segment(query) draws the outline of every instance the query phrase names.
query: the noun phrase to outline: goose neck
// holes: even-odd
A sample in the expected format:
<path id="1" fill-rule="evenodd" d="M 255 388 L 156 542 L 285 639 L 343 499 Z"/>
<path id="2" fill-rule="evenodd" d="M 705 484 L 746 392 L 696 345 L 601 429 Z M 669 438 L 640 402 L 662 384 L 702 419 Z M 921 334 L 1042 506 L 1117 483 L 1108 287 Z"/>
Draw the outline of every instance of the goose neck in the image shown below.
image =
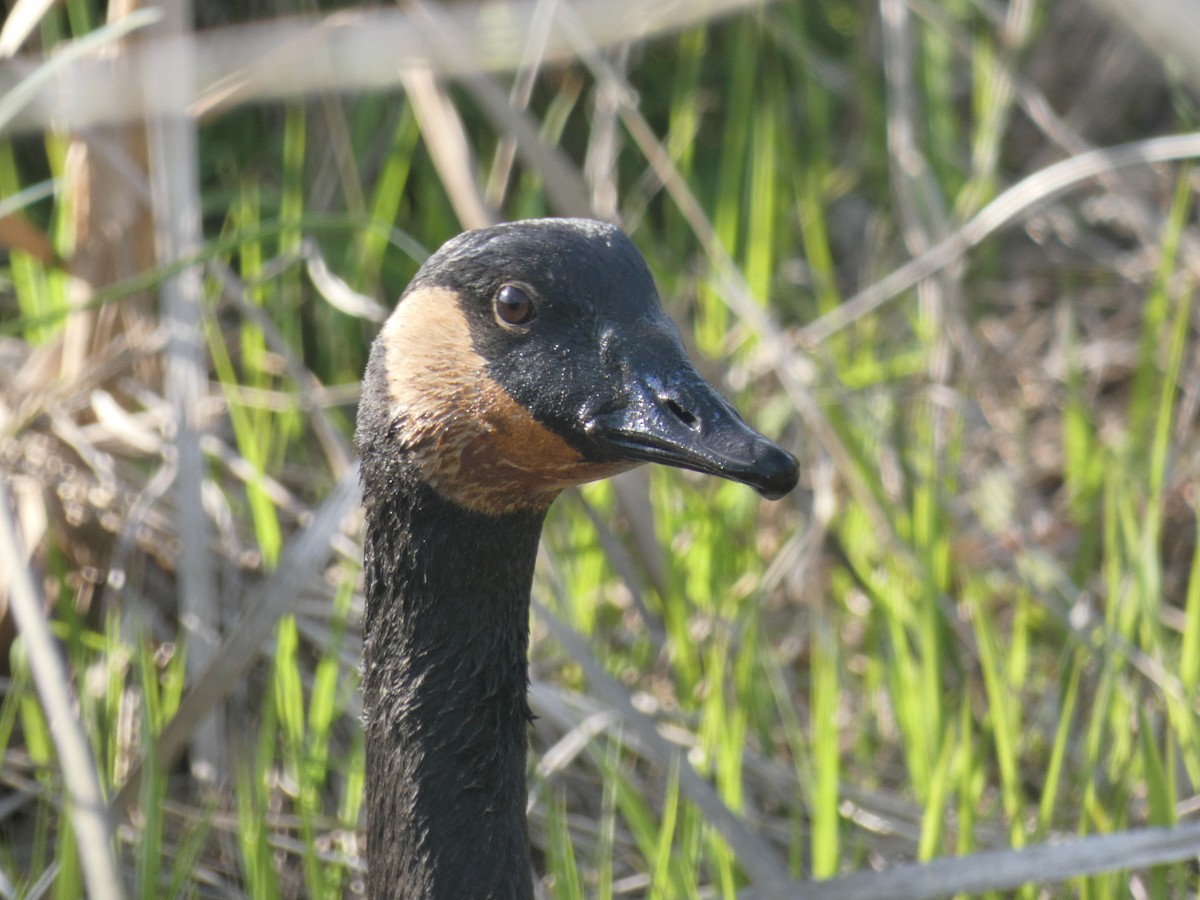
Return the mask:
<path id="1" fill-rule="evenodd" d="M 496 517 L 468 512 L 418 484 L 401 495 L 368 503 L 365 566 L 366 610 L 363 677 L 368 811 L 369 895 L 373 897 L 469 897 L 520 898 L 533 896 L 525 815 L 529 595 L 543 513 L 523 512 Z"/>

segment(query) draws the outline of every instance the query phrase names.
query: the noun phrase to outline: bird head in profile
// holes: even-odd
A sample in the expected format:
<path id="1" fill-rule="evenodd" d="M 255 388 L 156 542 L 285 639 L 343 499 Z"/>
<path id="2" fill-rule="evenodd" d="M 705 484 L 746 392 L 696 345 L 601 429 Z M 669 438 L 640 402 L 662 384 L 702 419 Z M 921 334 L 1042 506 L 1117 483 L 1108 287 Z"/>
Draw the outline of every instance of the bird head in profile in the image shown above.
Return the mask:
<path id="1" fill-rule="evenodd" d="M 446 243 L 421 267 L 375 342 L 365 380 L 358 439 L 367 464 L 373 455 L 400 461 L 443 497 L 480 514 L 502 514 L 522 509 L 544 509 L 565 487 L 603 478 L 645 462 L 658 462 L 744 482 L 768 498 L 779 498 L 796 486 L 799 466 L 793 456 L 746 425 L 730 404 L 699 375 L 684 349 L 675 326 L 662 310 L 649 268 L 631 241 L 614 226 L 582 219 L 544 219 L 510 223 L 464 233 Z"/>

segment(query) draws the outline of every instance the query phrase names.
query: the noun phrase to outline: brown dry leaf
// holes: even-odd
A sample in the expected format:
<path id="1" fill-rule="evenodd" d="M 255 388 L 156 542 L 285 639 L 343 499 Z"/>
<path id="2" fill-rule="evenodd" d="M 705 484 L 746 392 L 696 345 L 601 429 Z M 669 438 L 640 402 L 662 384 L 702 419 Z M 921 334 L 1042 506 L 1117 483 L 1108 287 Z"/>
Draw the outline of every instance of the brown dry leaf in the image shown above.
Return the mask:
<path id="1" fill-rule="evenodd" d="M 25 216 L 18 212 L 0 217 L 0 246 L 22 251 L 32 256 L 47 266 L 57 265 L 61 262 L 44 232 L 28 220 Z"/>

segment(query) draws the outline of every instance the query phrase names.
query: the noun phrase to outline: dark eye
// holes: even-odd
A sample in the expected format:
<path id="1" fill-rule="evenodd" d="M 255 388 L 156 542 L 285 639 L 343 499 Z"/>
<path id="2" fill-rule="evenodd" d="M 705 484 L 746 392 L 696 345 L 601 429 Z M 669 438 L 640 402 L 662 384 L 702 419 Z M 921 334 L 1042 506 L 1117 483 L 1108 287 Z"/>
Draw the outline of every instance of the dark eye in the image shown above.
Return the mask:
<path id="1" fill-rule="evenodd" d="M 514 326 L 522 326 L 527 325 L 535 318 L 536 314 L 533 302 L 526 291 L 515 285 L 507 284 L 502 286 L 496 294 L 493 302 L 495 318 L 503 325 Z"/>

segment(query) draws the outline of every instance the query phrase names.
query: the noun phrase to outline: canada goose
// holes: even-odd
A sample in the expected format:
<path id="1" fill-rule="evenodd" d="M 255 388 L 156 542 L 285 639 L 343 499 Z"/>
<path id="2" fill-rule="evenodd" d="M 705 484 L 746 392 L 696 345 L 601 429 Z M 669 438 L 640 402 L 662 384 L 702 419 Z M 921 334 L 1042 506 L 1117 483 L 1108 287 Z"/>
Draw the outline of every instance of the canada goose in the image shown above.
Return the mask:
<path id="1" fill-rule="evenodd" d="M 796 458 L 745 425 L 733 408 L 695 371 L 661 306 L 648 267 L 631 242 L 615 227 L 585 219 L 548 219 L 512 223 L 465 233 L 449 241 L 421 267 L 372 346 L 356 425 L 365 500 L 365 615 L 363 683 L 366 728 L 368 893 L 371 898 L 531 898 L 533 889 L 526 824 L 527 664 L 529 596 L 539 536 L 547 509 L 563 488 L 615 474 L 649 460 L 742 481 L 772 499 L 796 486 Z"/>

